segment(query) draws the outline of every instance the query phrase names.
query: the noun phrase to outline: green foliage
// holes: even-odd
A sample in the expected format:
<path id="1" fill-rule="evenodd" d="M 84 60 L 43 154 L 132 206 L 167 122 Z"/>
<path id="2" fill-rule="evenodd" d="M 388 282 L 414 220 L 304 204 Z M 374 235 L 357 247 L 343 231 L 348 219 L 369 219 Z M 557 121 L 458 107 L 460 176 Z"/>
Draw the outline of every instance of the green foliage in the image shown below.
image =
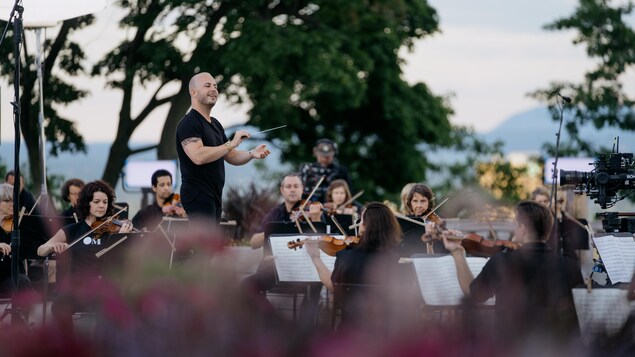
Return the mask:
<path id="1" fill-rule="evenodd" d="M 328 136 L 341 144 L 340 159 L 350 169 L 357 187 L 366 189 L 368 197 L 375 199 L 388 192 L 397 192 L 404 182 L 424 179 L 428 160 L 416 147 L 422 143 L 442 143 L 448 140 L 452 128 L 447 120 L 452 111 L 445 99 L 435 95 L 423 84 L 410 85 L 401 79 L 401 60 L 398 56 L 399 48 L 412 46 L 413 41 L 437 31 L 438 18 L 435 10 L 424 1 L 395 0 L 377 1 L 358 0 L 343 2 L 321 1 L 263 2 L 259 0 L 226 1 L 146 0 L 121 0 L 118 5 L 127 11 L 120 24 L 130 35 L 93 67 L 92 74 L 105 76 L 110 86 L 123 90 L 123 99 L 118 132 L 103 178 L 114 184 L 125 158 L 134 152 L 125 148 L 134 131 L 147 115 L 162 104 L 169 103 L 170 108 L 158 150 L 160 158 L 173 158 L 176 125 L 189 105 L 187 82 L 195 72 L 207 71 L 216 76 L 221 91 L 234 103 L 248 102 L 253 105 L 248 123 L 263 128 L 286 124 L 288 130 L 271 133 L 270 138 L 283 149 L 283 160 L 296 166 L 310 159 L 312 143 L 319 138 Z M 156 93 L 135 118 L 131 114 L 131 100 L 133 89 L 140 84 L 156 86 Z M 178 93 L 159 98 L 157 94 L 163 86 L 173 81 L 181 83 Z"/>
<path id="2" fill-rule="evenodd" d="M 85 58 L 84 52 L 77 43 L 73 42 L 70 37 L 73 33 L 91 24 L 95 18 L 91 16 L 84 16 L 63 22 L 55 37 L 43 42 L 43 62 L 44 120 L 46 141 L 50 144 L 50 154 L 56 156 L 60 151 L 85 152 L 85 145 L 83 139 L 74 126 L 72 119 L 61 116 L 57 108 L 71 103 L 84 97 L 88 93 L 72 84 L 72 78 L 84 74 L 82 63 Z M 27 151 L 30 172 L 34 182 L 34 187 L 40 187 L 42 175 L 39 160 L 39 93 L 36 73 L 37 69 L 35 53 L 35 46 L 22 45 L 21 50 L 21 81 L 20 96 L 21 116 L 20 121 L 21 131 Z M 0 77 L 13 84 L 14 78 L 14 67 L 13 31 L 11 27 L 0 51 Z M 6 22 L 0 21 L 0 26 L 4 28 Z"/>
<path id="3" fill-rule="evenodd" d="M 634 98 L 623 90 L 628 73 L 635 63 L 635 32 L 624 19 L 633 12 L 633 4 L 629 1 L 620 5 L 615 5 L 609 0 L 580 0 L 579 5 L 571 16 L 557 20 L 545 27 L 549 30 L 572 30 L 577 33 L 573 43 L 584 45 L 588 56 L 597 61 L 596 67 L 585 74 L 583 81 L 579 83 L 567 82 L 552 82 L 548 88 L 535 91 L 530 95 L 548 104 L 554 120 L 559 120 L 560 109 L 554 100 L 556 93 L 563 91 L 575 99 L 573 105 L 566 105 L 567 117 L 573 117 L 574 121 L 566 125 L 565 129 L 572 138 L 571 142 L 563 143 L 561 154 L 570 155 L 584 154 L 593 156 L 599 151 L 606 151 L 595 143 L 585 142 L 578 136 L 578 127 L 590 122 L 598 129 L 608 126 L 623 130 L 635 130 Z M 553 154 L 553 147 L 546 145 L 544 149 Z"/>

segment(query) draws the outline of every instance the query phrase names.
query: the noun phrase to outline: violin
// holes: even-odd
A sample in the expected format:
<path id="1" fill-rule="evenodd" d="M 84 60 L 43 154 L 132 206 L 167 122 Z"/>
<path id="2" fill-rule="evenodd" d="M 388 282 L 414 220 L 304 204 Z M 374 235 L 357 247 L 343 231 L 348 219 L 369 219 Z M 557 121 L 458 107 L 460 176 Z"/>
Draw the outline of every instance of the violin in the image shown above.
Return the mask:
<path id="1" fill-rule="evenodd" d="M 6 233 L 9 233 L 13 231 L 13 216 L 11 215 L 4 217 L 1 222 L 2 228 Z"/>
<path id="2" fill-rule="evenodd" d="M 168 215 L 177 213 L 176 212 L 176 207 L 182 207 L 180 194 L 176 193 L 172 193 L 165 201 L 163 205 L 163 209 L 162 210 L 164 214 L 168 214 Z"/>
<path id="3" fill-rule="evenodd" d="M 472 233 L 468 233 L 461 237 L 452 237 L 455 239 L 461 239 L 461 245 L 468 254 L 479 257 L 490 257 L 498 253 L 508 250 L 515 250 L 519 248 L 521 244 L 507 240 L 496 240 L 486 239 L 479 235 Z"/>
<path id="4" fill-rule="evenodd" d="M 97 239 L 105 234 L 113 234 L 118 233 L 121 227 L 126 221 L 114 219 L 108 220 L 103 219 L 99 219 L 92 223 L 90 228 L 94 230 L 95 238 Z M 132 227 L 132 232 L 138 233 L 142 231 Z"/>
<path id="5" fill-rule="evenodd" d="M 339 239 L 332 236 L 325 235 L 318 237 L 318 247 L 326 254 L 330 256 L 335 256 L 337 252 L 341 251 L 348 246 L 358 245 L 361 239 L 362 238 L 354 236 L 347 236 L 343 239 Z M 303 240 L 298 239 L 295 241 L 291 241 L 286 244 L 289 249 L 301 249 L 305 243 L 307 239 Z"/>

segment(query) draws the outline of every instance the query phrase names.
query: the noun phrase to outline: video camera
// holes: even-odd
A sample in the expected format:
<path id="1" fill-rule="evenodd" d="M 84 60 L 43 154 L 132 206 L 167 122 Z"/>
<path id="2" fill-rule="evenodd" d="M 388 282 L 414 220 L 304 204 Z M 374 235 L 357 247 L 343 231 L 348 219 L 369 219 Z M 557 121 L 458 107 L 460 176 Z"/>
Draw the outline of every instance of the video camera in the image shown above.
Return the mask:
<path id="1" fill-rule="evenodd" d="M 599 204 L 602 209 L 613 206 L 618 200 L 617 193 L 620 189 L 630 189 L 635 188 L 635 170 L 633 170 L 633 153 L 612 153 L 608 155 L 604 154 L 600 154 L 597 160 L 588 165 L 594 165 L 594 169 L 589 172 L 560 170 L 560 185 L 575 185 L 574 192 L 579 194 L 586 193 L 591 199 L 595 199 L 595 203 Z"/>

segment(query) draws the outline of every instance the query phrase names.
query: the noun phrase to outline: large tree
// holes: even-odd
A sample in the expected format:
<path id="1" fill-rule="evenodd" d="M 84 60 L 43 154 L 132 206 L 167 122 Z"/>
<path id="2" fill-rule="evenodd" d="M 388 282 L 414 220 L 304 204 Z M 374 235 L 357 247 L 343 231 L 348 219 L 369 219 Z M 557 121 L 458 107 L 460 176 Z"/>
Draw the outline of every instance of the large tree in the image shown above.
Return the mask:
<path id="1" fill-rule="evenodd" d="M 402 78 L 398 50 L 437 30 L 438 22 L 436 12 L 424 1 L 396 0 L 377 1 L 355 0 L 344 2 L 320 1 L 262 1 L 258 0 L 226 1 L 141 0 L 118 2 L 129 13 L 120 23 L 132 34 L 94 67 L 94 73 L 107 76 L 111 85 L 124 93 L 117 136 L 113 145 L 103 178 L 114 184 L 126 158 L 134 151 L 127 144 L 135 128 L 158 106 L 168 103 L 169 109 L 158 150 L 159 158 L 175 158 L 175 127 L 189 105 L 188 81 L 193 73 L 207 70 L 218 77 L 220 88 L 233 103 L 248 101 L 252 106 L 248 123 L 262 128 L 286 124 L 286 130 L 273 133 L 268 137 L 282 148 L 284 160 L 296 163 L 309 158 L 312 144 L 319 137 L 329 137 L 341 143 L 340 160 L 355 173 L 355 182 L 374 193 L 372 198 L 387 191 L 395 192 L 406 181 L 423 179 L 426 165 L 425 154 L 418 150 L 417 143 L 442 143 L 453 129 L 447 120 L 451 110 L 443 98 L 436 96 L 423 84 L 409 85 Z M 136 117 L 131 116 L 131 95 L 140 85 L 153 86 L 156 93 Z M 178 90 L 160 96 L 161 90 L 170 83 L 177 83 Z"/>
<path id="2" fill-rule="evenodd" d="M 45 55 L 43 63 L 44 120 L 46 141 L 50 146 L 49 154 L 56 155 L 61 151 L 85 151 L 85 145 L 82 137 L 77 131 L 71 118 L 64 118 L 59 113 L 59 107 L 68 104 L 85 96 L 86 92 L 73 84 L 71 78 L 84 72 L 82 65 L 85 56 L 81 48 L 77 43 L 70 40 L 71 34 L 92 23 L 94 19 L 91 15 L 63 21 L 61 26 L 52 39 L 45 40 L 43 44 L 43 51 Z M 34 187 L 39 191 L 42 183 L 42 173 L 39 154 L 39 96 L 35 50 L 24 41 L 21 50 L 21 60 L 20 119 L 21 131 L 27 151 L 30 172 Z M 0 76 L 13 85 L 14 81 L 14 65 L 13 32 L 11 26 L 7 37 L 0 48 Z M 7 22 L 0 22 L 0 26 L 4 28 Z"/>
<path id="3" fill-rule="evenodd" d="M 573 140 L 565 144 L 561 154 L 572 155 L 580 154 L 594 155 L 601 149 L 598 143 L 588 142 L 579 137 L 579 127 L 590 122 L 597 128 L 611 126 L 623 130 L 635 130 L 634 93 L 625 91 L 625 83 L 632 80 L 632 72 L 635 61 L 635 33 L 626 20 L 633 10 L 632 2 L 616 4 L 608 0 L 580 0 L 579 5 L 571 16 L 559 19 L 545 27 L 549 30 L 573 30 L 576 34 L 573 44 L 586 46 L 587 55 L 598 63 L 593 69 L 586 73 L 580 82 L 554 81 L 547 88 L 531 93 L 535 97 L 548 103 L 555 121 L 560 118 L 560 109 L 555 100 L 556 94 L 563 92 L 573 98 L 573 102 L 564 106 L 573 119 L 565 127 Z M 553 146 L 547 146 L 547 150 L 553 154 Z"/>

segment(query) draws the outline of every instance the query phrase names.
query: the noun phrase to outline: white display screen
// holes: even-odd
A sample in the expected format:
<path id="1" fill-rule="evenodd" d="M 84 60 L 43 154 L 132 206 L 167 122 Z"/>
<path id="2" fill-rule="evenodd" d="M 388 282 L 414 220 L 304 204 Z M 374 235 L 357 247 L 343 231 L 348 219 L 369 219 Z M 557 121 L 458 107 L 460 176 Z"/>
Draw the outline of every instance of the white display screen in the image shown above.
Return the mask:
<path id="1" fill-rule="evenodd" d="M 168 171 L 172 174 L 173 180 L 173 186 L 176 187 L 176 183 L 177 165 L 175 160 L 155 160 L 153 161 L 127 161 L 124 168 L 124 187 L 133 189 L 136 188 L 147 188 L 151 187 L 151 178 L 153 173 L 161 168 Z"/>

